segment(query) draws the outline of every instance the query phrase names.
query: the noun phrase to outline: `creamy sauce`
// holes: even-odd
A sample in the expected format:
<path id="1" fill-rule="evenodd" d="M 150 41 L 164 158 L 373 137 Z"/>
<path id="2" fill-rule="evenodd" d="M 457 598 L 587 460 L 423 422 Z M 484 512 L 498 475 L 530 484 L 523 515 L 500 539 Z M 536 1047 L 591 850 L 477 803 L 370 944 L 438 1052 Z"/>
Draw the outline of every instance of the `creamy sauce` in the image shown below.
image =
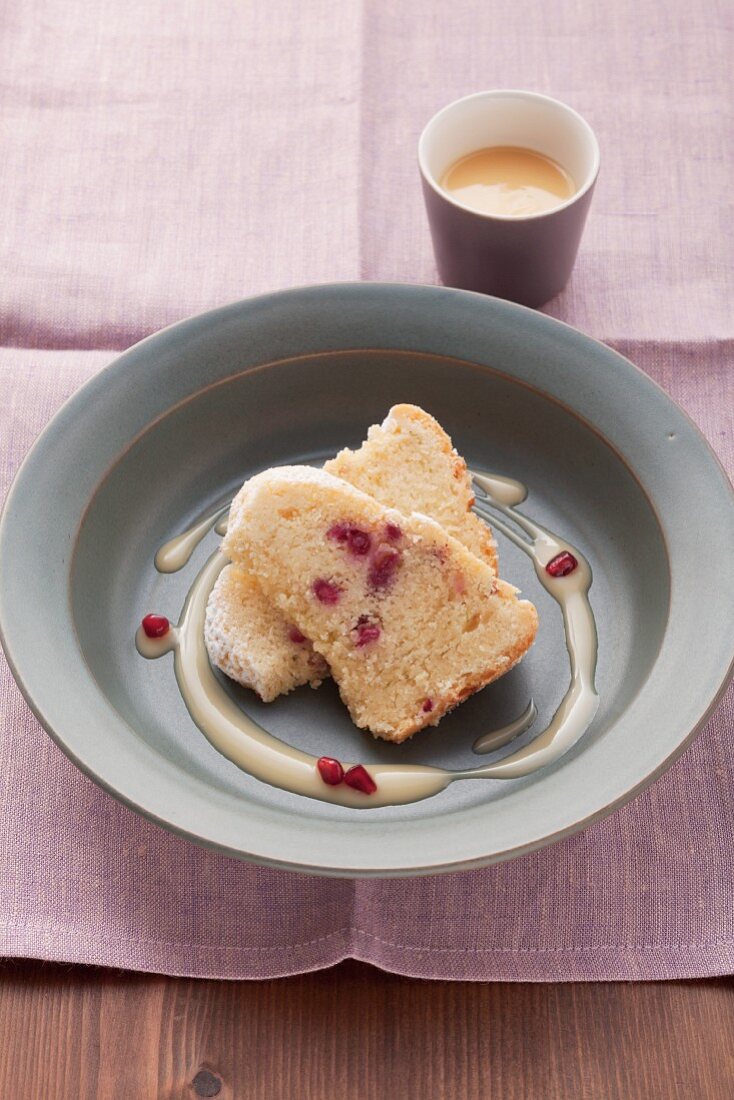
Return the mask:
<path id="1" fill-rule="evenodd" d="M 229 511 L 229 504 L 210 512 L 203 518 L 186 531 L 165 543 L 158 551 L 155 556 L 154 563 L 157 570 L 162 573 L 167 574 L 179 571 L 187 564 L 196 548 L 208 533 L 213 526 L 216 532 L 222 535 L 226 533 L 227 515 Z"/>
<path id="2" fill-rule="evenodd" d="M 493 752 L 514 740 L 532 726 L 537 717 L 537 708 L 532 698 L 525 711 L 517 718 L 505 726 L 482 736 L 473 744 L 474 753 L 483 754 Z"/>
<path id="3" fill-rule="evenodd" d="M 598 642 L 595 620 L 588 598 L 593 576 L 588 561 L 576 548 L 515 510 L 514 501 L 506 503 L 498 497 L 496 479 L 488 475 L 473 474 L 474 484 L 486 495 L 477 500 L 475 507 L 478 514 L 491 521 L 494 529 L 501 532 L 532 559 L 538 580 L 559 605 L 562 611 L 566 641 L 571 667 L 571 683 L 549 726 L 530 743 L 515 753 L 490 766 L 495 778 L 513 778 L 526 775 L 556 760 L 575 744 L 591 723 L 599 704 L 595 681 Z M 552 577 L 544 567 L 563 550 L 572 553 L 579 563 L 573 572 L 563 577 Z M 515 523 L 529 538 L 525 539 L 488 509 L 490 505 Z M 476 752 L 486 751 L 481 737 L 474 747 Z"/>
<path id="4" fill-rule="evenodd" d="M 317 758 L 280 741 L 247 716 L 231 697 L 211 668 L 204 640 L 205 611 L 210 591 L 227 560 L 218 550 L 209 559 L 192 584 L 179 621 L 161 638 L 148 638 L 140 627 L 135 642 L 141 655 L 152 660 L 173 651 L 176 681 L 194 722 L 217 750 L 251 775 L 275 787 L 331 803 L 363 809 L 414 802 L 437 794 L 457 779 L 508 778 L 527 775 L 557 759 L 572 746 L 589 726 L 599 704 L 594 685 L 597 643 L 594 619 L 587 597 L 592 575 L 587 561 L 575 548 L 513 509 L 528 496 L 524 485 L 512 479 L 474 474 L 474 480 L 482 494 L 475 509 L 533 559 L 540 583 L 561 606 L 571 667 L 571 684 L 548 728 L 527 745 L 502 760 L 472 769 L 455 771 L 426 766 L 399 764 L 368 764 L 368 770 L 377 783 L 377 791 L 368 796 L 345 785 L 329 786 L 322 781 L 317 769 Z M 213 526 L 221 533 L 226 525 L 226 508 L 219 508 L 167 543 L 156 553 L 155 564 L 160 572 L 169 573 L 185 567 L 195 549 Z M 503 746 L 529 728 L 538 713 L 532 700 L 523 715 L 508 725 L 478 739 L 473 749 L 484 754 Z M 552 578 L 544 566 L 563 549 L 572 552 L 579 562 L 575 571 L 565 577 Z M 489 511 L 490 507 L 514 522 L 528 537 L 521 535 Z M 343 760 L 345 771 L 352 765 Z"/>
<path id="5" fill-rule="evenodd" d="M 497 475 L 478 475 L 471 471 L 472 479 L 476 488 L 477 482 L 485 495 L 497 506 L 513 507 L 524 502 L 528 494 L 527 487 L 515 479 Z M 491 489 L 487 487 L 491 484 Z"/>

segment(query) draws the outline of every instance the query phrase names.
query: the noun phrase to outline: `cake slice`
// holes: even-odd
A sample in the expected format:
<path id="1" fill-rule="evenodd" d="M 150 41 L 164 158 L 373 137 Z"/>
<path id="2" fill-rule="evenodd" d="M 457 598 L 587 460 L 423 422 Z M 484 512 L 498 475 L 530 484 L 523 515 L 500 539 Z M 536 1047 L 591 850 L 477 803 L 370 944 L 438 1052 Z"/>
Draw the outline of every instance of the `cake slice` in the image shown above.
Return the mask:
<path id="1" fill-rule="evenodd" d="M 496 545 L 489 529 L 471 510 L 474 498 L 466 465 L 454 448 L 448 435 L 433 417 L 415 405 L 403 404 L 392 407 L 383 423 L 370 427 L 366 442 L 356 451 L 345 449 L 323 467 L 386 504 L 404 512 L 419 511 L 437 520 L 444 528 L 497 571 Z M 231 678 L 252 689 L 267 702 L 302 685 L 318 686 L 329 672 L 322 658 L 315 656 L 309 642 L 293 641 L 292 627 L 243 569 L 227 567 L 220 575 L 208 602 L 205 635 L 210 662 Z"/>
<path id="2" fill-rule="evenodd" d="M 435 725 L 452 706 L 511 669 L 531 645 L 537 629 L 537 613 L 531 603 L 518 600 L 515 588 L 497 579 L 492 569 L 432 519 L 413 512 L 407 517 L 327 472 L 294 465 L 265 471 L 246 482 L 232 505 L 223 551 L 256 579 L 263 593 L 278 607 L 286 621 L 296 624 L 327 663 L 355 723 L 390 741 L 401 742 L 426 725 Z"/>

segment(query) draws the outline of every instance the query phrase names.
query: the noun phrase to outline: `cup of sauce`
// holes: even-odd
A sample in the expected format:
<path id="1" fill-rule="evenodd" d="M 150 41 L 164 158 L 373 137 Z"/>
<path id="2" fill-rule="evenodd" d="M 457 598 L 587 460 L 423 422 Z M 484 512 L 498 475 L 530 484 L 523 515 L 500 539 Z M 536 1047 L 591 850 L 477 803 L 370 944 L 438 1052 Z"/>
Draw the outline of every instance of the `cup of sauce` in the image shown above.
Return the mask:
<path id="1" fill-rule="evenodd" d="M 477 93 L 451 103 L 436 114 L 425 127 L 419 141 L 419 162 L 424 197 L 439 275 L 445 285 L 486 293 L 535 307 L 545 304 L 565 287 L 573 268 L 599 169 L 599 147 L 592 128 L 576 111 L 555 99 L 528 91 L 498 90 Z"/>

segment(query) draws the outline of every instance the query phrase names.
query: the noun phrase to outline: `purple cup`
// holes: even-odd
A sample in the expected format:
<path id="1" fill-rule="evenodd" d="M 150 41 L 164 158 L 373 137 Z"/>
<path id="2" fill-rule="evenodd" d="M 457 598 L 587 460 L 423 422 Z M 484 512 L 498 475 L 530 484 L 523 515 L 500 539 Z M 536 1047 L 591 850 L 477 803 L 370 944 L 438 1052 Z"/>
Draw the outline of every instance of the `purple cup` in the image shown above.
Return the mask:
<path id="1" fill-rule="evenodd" d="M 479 92 L 448 104 L 429 121 L 420 137 L 418 152 L 423 191 L 439 276 L 445 285 L 489 294 L 535 307 L 545 304 L 565 287 L 572 271 L 599 169 L 599 146 L 592 128 L 579 114 L 561 102 L 541 94 L 516 89 Z M 508 216 L 477 212 L 459 201 L 440 186 L 446 171 L 463 156 L 491 146 L 513 146 L 531 149 L 556 161 L 568 172 L 576 187 L 573 195 L 552 209 L 532 215 Z"/>

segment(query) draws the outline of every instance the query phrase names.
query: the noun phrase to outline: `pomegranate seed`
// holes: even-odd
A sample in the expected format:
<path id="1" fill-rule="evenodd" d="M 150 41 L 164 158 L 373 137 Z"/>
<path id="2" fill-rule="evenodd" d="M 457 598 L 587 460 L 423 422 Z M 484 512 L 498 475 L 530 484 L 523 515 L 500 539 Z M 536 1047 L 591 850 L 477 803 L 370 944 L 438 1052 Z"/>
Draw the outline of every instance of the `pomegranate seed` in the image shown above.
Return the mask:
<path id="1" fill-rule="evenodd" d="M 369 619 L 369 616 L 361 616 L 353 630 L 357 635 L 355 645 L 360 648 L 379 639 L 381 633 L 381 629 L 379 624 Z"/>
<path id="2" fill-rule="evenodd" d="M 303 644 L 307 639 L 297 627 L 293 626 L 289 630 L 288 638 L 295 644 Z"/>
<path id="3" fill-rule="evenodd" d="M 347 785 L 368 795 L 374 793 L 377 789 L 377 784 L 362 764 L 358 764 L 350 768 L 344 776 L 344 780 Z"/>
<path id="4" fill-rule="evenodd" d="M 383 543 L 378 546 L 373 556 L 369 576 L 369 583 L 376 588 L 383 588 L 388 586 L 392 581 L 401 557 L 400 552 L 394 548 Z"/>
<path id="5" fill-rule="evenodd" d="M 352 553 L 357 556 L 364 556 L 369 553 L 372 541 L 368 533 L 355 528 L 349 530 L 347 542 L 349 548 Z"/>
<path id="6" fill-rule="evenodd" d="M 369 533 L 359 528 L 342 523 L 337 523 L 331 527 L 327 533 L 327 537 L 346 545 L 347 549 L 354 555 L 359 557 L 367 555 L 371 548 L 372 540 Z"/>
<path id="7" fill-rule="evenodd" d="M 170 621 L 164 616 L 156 614 L 147 614 L 142 621 L 142 626 L 145 634 L 150 638 L 159 638 L 164 636 L 170 629 Z"/>
<path id="8" fill-rule="evenodd" d="M 433 709 L 434 704 L 431 698 L 427 698 L 424 702 L 422 706 L 422 711 L 425 713 L 430 713 Z"/>
<path id="9" fill-rule="evenodd" d="M 574 555 L 567 551 L 563 551 L 548 562 L 545 567 L 546 571 L 553 577 L 562 577 L 567 575 L 574 571 L 578 566 L 578 562 Z"/>
<path id="10" fill-rule="evenodd" d="M 318 578 L 313 583 L 312 589 L 317 599 L 324 604 L 333 605 L 337 603 L 341 594 L 341 590 L 339 586 L 332 582 L 322 578 Z"/>
<path id="11" fill-rule="evenodd" d="M 346 542 L 348 529 L 346 524 L 340 523 L 335 523 L 327 532 L 327 538 L 340 542 Z"/>
<path id="12" fill-rule="evenodd" d="M 393 541 L 399 541 L 402 537 L 402 529 L 397 525 L 389 522 L 386 526 L 386 530 L 387 538 Z"/>
<path id="13" fill-rule="evenodd" d="M 334 786 L 339 785 L 344 779 L 344 770 L 342 765 L 338 760 L 324 756 L 318 759 L 317 764 L 317 768 L 324 783 Z"/>

